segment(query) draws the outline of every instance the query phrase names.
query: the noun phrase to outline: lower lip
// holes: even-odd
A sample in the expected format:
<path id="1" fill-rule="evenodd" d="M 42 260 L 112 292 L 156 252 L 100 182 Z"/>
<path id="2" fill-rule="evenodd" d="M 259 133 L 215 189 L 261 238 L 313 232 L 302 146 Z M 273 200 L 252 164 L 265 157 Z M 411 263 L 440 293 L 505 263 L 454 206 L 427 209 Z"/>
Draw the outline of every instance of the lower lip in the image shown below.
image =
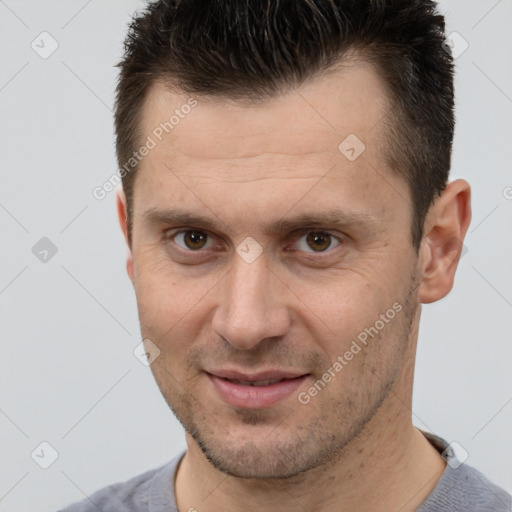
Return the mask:
<path id="1" fill-rule="evenodd" d="M 264 386 L 254 386 L 238 384 L 210 374 L 207 375 L 224 401 L 232 406 L 253 409 L 258 409 L 271 407 L 287 397 L 295 391 L 304 381 L 308 377 L 306 375 L 292 379 L 286 379 L 280 382 Z"/>

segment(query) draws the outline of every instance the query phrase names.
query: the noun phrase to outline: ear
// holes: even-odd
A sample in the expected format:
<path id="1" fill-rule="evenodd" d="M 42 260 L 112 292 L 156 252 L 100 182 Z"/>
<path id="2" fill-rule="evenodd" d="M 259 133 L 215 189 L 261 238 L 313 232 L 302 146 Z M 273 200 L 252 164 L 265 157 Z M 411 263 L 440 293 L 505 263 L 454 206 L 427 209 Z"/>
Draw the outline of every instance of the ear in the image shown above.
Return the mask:
<path id="1" fill-rule="evenodd" d="M 449 183 L 430 208 L 424 224 L 424 235 L 421 243 L 419 257 L 420 286 L 418 292 L 418 300 L 422 303 L 430 303 L 439 300 L 447 295 L 453 287 L 454 278 L 463 247 L 463 243 L 471 218 L 471 193 L 469 184 L 464 180 L 459 179 Z"/>
<path id="2" fill-rule="evenodd" d="M 128 248 L 128 251 L 126 263 L 126 267 L 128 275 L 133 284 L 134 281 L 134 270 L 133 257 L 130 240 L 128 232 L 128 227 L 127 206 L 125 194 L 121 183 L 116 188 L 116 204 L 119 223 Z"/>

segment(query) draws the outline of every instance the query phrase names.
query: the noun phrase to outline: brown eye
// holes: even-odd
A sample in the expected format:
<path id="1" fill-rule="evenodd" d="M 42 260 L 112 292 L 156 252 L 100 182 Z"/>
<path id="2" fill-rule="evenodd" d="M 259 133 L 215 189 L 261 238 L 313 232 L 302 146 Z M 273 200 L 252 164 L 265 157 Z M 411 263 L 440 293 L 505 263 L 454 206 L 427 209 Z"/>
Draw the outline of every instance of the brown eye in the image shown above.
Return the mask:
<path id="1" fill-rule="evenodd" d="M 329 233 L 318 231 L 310 231 L 304 236 L 298 239 L 297 243 L 298 249 L 309 253 L 314 252 L 320 253 L 325 252 L 333 246 L 333 242 L 336 242 L 335 246 L 339 245 L 339 241 L 337 240 Z"/>
<path id="2" fill-rule="evenodd" d="M 204 248 L 208 241 L 208 236 L 205 232 L 193 230 L 189 230 L 178 233 L 174 236 L 176 243 L 185 249 L 194 250 L 198 250 Z M 181 243 L 178 241 L 181 240 Z"/>
<path id="3" fill-rule="evenodd" d="M 331 239 L 330 235 L 324 233 L 320 233 L 310 232 L 307 237 L 307 241 L 308 245 L 316 251 L 323 251 L 327 249 L 331 244 Z"/>

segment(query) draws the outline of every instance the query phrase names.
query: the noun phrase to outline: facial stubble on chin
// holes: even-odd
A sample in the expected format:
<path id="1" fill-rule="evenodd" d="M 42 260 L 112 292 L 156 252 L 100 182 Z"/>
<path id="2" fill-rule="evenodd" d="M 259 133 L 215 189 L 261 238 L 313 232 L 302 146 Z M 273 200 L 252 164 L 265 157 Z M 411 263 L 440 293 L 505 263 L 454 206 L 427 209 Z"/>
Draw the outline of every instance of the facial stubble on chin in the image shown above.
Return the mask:
<path id="1" fill-rule="evenodd" d="M 304 472 L 343 457 L 345 451 L 379 410 L 389 395 L 400 371 L 400 363 L 384 375 L 376 391 L 360 390 L 348 396 L 333 397 L 315 402 L 323 405 L 322 411 L 337 411 L 329 422 L 322 413 L 315 415 L 305 424 L 296 408 L 307 407 L 298 403 L 286 409 L 281 419 L 277 422 L 274 411 L 263 411 L 238 408 L 233 410 L 229 420 L 236 421 L 236 427 L 260 428 L 266 424 L 271 426 L 265 433 L 264 438 L 252 439 L 250 431 L 247 439 L 235 437 L 230 432 L 229 423 L 214 410 L 210 411 L 179 383 L 172 386 L 175 377 L 165 378 L 166 368 L 159 379 L 155 373 L 155 378 L 167 403 L 177 418 L 213 467 L 226 474 L 237 478 L 284 479 L 299 478 Z M 400 302 L 403 306 L 401 322 L 394 334 L 400 338 L 395 350 L 405 351 L 417 305 L 412 299 L 417 289 L 417 278 L 413 273 L 408 291 Z M 187 359 L 187 368 L 194 368 L 194 362 L 200 357 L 199 352 Z M 381 333 L 371 343 L 379 343 L 382 339 Z M 310 354 L 308 359 L 314 358 L 318 364 L 320 358 Z M 364 370 L 375 373 L 374 367 Z M 165 381 L 170 385 L 167 389 L 163 388 Z"/>

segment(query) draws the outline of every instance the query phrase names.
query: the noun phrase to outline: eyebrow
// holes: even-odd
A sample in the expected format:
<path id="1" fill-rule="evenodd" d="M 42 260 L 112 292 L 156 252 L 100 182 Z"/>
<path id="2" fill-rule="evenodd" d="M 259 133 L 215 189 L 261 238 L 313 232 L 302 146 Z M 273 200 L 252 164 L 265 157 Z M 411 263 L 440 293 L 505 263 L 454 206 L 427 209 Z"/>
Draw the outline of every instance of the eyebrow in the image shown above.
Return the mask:
<path id="1" fill-rule="evenodd" d="M 364 229 L 368 231 L 376 231 L 381 225 L 377 218 L 365 213 L 344 210 L 335 208 L 324 212 L 302 214 L 291 218 L 282 218 L 271 222 L 263 226 L 263 231 L 268 235 L 277 235 L 306 227 L 320 227 L 327 228 L 331 227 Z M 147 210 L 143 215 L 145 224 L 155 226 L 170 225 L 185 225 L 217 232 L 221 224 L 227 226 L 220 218 L 218 224 L 210 218 L 191 212 L 177 208 L 161 209 L 154 207 Z"/>

